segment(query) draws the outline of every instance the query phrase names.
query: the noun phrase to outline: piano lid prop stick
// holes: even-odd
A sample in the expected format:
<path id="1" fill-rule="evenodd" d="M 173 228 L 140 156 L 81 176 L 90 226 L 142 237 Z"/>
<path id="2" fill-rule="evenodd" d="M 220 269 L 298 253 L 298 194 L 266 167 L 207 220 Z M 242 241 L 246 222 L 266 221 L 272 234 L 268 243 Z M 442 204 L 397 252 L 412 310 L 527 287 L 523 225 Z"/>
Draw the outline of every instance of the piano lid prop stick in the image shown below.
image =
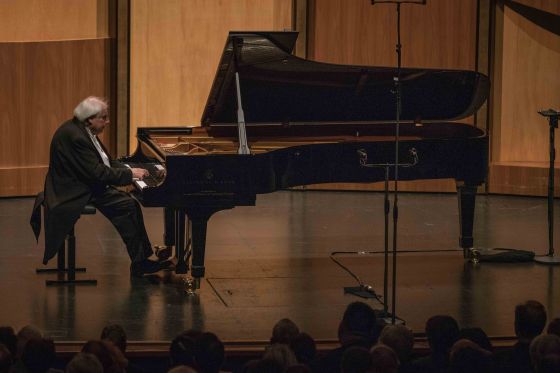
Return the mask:
<path id="1" fill-rule="evenodd" d="M 250 154 L 250 151 L 248 145 L 246 131 L 244 116 L 244 113 L 242 108 L 240 87 L 239 80 L 239 75 L 236 71 L 235 76 L 238 108 L 237 112 L 238 122 L 238 129 L 239 145 L 238 154 Z"/>

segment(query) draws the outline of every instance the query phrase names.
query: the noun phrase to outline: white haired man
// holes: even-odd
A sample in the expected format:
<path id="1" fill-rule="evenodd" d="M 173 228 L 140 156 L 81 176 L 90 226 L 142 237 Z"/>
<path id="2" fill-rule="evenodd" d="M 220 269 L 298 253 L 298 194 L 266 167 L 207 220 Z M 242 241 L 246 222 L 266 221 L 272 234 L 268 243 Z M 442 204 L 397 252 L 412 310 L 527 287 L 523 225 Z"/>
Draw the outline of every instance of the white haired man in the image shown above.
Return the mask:
<path id="1" fill-rule="evenodd" d="M 109 123 L 108 104 L 101 98 L 91 96 L 80 102 L 74 110 L 74 117 L 61 125 L 54 134 L 51 143 L 49 169 L 46 177 L 44 191 L 45 221 L 45 249 L 43 263 L 45 264 L 56 255 L 59 248 L 79 217 L 82 210 L 86 204 L 92 204 L 111 221 L 119 233 L 125 244 L 131 261 L 131 275 L 138 277 L 150 273 L 154 273 L 162 269 L 162 264 L 148 259 L 152 254 L 152 248 L 145 230 L 141 208 L 137 201 L 128 194 L 113 187 L 131 184 L 134 179 L 141 179 L 148 175 L 148 171 L 140 168 L 130 168 L 119 162 L 111 159 L 107 151 L 97 137 Z M 32 220 L 32 224 L 37 238 L 40 230 Z M 36 200 L 36 207 L 40 206 Z"/>

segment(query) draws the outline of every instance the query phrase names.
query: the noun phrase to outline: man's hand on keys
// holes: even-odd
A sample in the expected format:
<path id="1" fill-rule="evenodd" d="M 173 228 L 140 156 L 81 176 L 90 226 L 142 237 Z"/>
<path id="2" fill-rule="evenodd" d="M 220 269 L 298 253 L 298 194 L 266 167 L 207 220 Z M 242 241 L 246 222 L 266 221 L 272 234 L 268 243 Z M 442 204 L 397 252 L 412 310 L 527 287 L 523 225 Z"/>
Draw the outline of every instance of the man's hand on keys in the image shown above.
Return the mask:
<path id="1" fill-rule="evenodd" d="M 137 180 L 141 180 L 145 177 L 149 175 L 149 174 L 148 170 L 140 168 L 131 168 L 132 174 L 133 179 Z"/>

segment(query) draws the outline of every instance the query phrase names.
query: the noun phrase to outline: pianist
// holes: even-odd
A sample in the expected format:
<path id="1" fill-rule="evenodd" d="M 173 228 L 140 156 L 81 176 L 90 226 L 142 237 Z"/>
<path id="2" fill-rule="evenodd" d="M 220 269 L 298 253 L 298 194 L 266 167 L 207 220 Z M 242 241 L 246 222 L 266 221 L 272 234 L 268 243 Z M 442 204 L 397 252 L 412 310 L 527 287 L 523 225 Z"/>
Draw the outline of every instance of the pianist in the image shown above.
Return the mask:
<path id="1" fill-rule="evenodd" d="M 148 171 L 140 168 L 129 168 L 123 164 L 110 158 L 107 151 L 97 137 L 109 123 L 108 112 L 108 105 L 103 99 L 96 97 L 87 97 L 74 110 L 74 117 L 61 125 L 54 134 L 50 147 L 50 161 L 44 189 L 45 223 L 45 249 L 43 263 L 45 264 L 56 255 L 58 249 L 75 223 L 86 204 L 92 204 L 111 221 L 119 233 L 125 244 L 131 261 L 131 275 L 137 277 L 150 273 L 154 273 L 162 269 L 163 264 L 148 259 L 152 254 L 152 248 L 145 229 L 142 212 L 138 202 L 127 193 L 113 187 L 131 184 L 134 179 L 141 179 L 148 175 Z M 36 209 L 41 207 L 36 200 Z M 33 216 L 41 216 L 35 212 Z M 34 229 L 37 237 L 38 232 Z"/>

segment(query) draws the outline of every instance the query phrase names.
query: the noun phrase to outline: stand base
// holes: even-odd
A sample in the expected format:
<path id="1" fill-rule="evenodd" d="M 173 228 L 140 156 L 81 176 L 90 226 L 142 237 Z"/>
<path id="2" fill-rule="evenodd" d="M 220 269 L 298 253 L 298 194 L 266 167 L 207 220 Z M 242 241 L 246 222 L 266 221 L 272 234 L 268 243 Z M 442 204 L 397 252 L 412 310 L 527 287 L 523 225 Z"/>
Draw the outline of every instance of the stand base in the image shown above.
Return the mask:
<path id="1" fill-rule="evenodd" d="M 344 287 L 344 294 L 350 294 L 366 299 L 378 299 L 378 297 L 376 293 L 369 287 L 363 286 L 357 286 L 353 287 Z"/>
<path id="2" fill-rule="evenodd" d="M 536 256 L 534 257 L 534 261 L 541 264 L 552 265 L 560 265 L 560 258 L 559 256 L 549 255 L 546 255 L 542 256 Z"/>

